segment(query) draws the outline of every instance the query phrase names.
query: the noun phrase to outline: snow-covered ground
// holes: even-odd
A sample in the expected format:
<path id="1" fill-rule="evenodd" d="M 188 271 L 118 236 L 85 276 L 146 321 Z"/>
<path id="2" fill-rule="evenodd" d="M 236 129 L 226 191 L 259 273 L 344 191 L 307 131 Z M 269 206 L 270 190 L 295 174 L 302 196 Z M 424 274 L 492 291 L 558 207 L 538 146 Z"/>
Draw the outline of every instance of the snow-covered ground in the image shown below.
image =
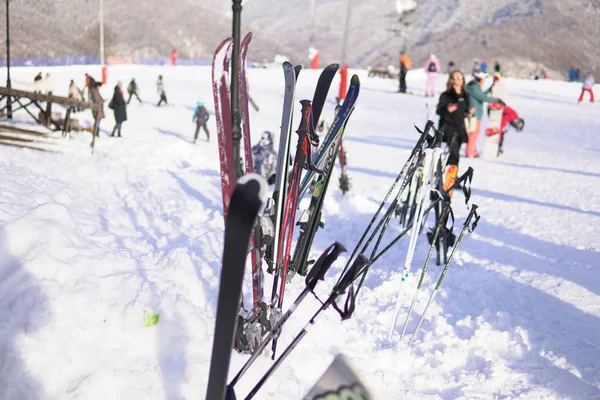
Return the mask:
<path id="1" fill-rule="evenodd" d="M 89 132 L 65 141 L 65 155 L 0 146 L 0 399 L 201 399 L 205 394 L 213 332 L 223 239 L 223 224 L 215 122 L 210 119 L 211 141 L 192 144 L 195 99 L 202 97 L 213 112 L 209 67 L 110 66 L 108 85 L 101 90 L 108 101 L 117 79 L 137 78 L 144 103 L 131 102 L 121 140 L 106 137 L 114 121 L 109 109 L 93 156 L 89 150 Z M 413 346 L 387 341 L 407 240 L 403 241 L 372 267 L 352 319 L 341 323 L 335 311 L 326 313 L 258 395 L 260 399 L 301 399 L 339 351 L 347 355 L 378 399 L 471 399 L 478 398 L 561 399 L 600 399 L 600 196 L 596 193 L 600 182 L 599 106 L 575 105 L 581 85 L 550 81 L 507 80 L 508 101 L 526 120 L 524 133 L 508 133 L 504 155 L 496 161 L 461 159 L 461 171 L 470 165 L 475 169 L 473 202 L 479 205 L 482 219 L 475 233 L 466 236 Z M 360 71 L 362 91 L 345 134 L 353 190 L 343 197 L 334 174 L 326 202 L 326 227 L 318 232 L 313 251 L 316 256 L 336 239 L 352 250 L 418 137 L 412 125 L 423 126 L 435 99 L 396 94 L 397 81 L 368 77 Z M 261 108 L 250 115 L 255 143 L 263 130 L 278 132 L 283 86 L 281 70 L 249 70 L 251 94 Z M 55 94 L 65 94 L 71 78 L 81 85 L 85 71 L 99 76 L 99 67 L 44 68 L 52 74 Z M 308 299 L 282 333 L 280 348 L 287 343 L 318 307 L 316 300 Z M 236 388 L 242 398 L 272 362 L 263 356 Z M 431 265 L 421 298 L 408 330 L 411 334 L 441 269 Z M 301 72 L 297 98 L 311 98 L 318 71 Z M 156 108 L 155 78 L 162 72 L 171 107 Z M 13 68 L 13 82 L 31 82 L 38 69 Z M 317 292 L 327 294 L 347 256 L 341 258 Z M 422 264 L 429 246 L 423 236 L 418 243 L 414 266 Z M 468 213 L 458 192 L 454 204 L 458 226 Z M 423 73 L 410 72 L 408 86 L 419 91 L 424 85 Z M 303 287 L 297 278 L 288 286 L 287 305 Z M 248 357 L 234 354 L 230 373 L 234 374 Z M 145 328 L 146 316 L 159 312 L 159 324 Z M 28 127 L 28 116 L 20 111 L 14 117 Z M 333 101 L 327 103 L 324 116 L 333 116 Z M 441 92 L 446 80 L 440 76 L 437 86 Z M 76 116 L 90 120 L 88 111 Z M 400 228 L 393 222 L 392 233 Z"/>

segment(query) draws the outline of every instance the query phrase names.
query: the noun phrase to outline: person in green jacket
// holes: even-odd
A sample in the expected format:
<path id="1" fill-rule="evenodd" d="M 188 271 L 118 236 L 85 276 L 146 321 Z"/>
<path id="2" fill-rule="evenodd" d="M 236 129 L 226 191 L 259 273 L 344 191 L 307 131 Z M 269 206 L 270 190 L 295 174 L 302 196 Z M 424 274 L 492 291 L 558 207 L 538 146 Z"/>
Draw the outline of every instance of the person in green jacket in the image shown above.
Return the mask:
<path id="1" fill-rule="evenodd" d="M 473 75 L 474 79 L 466 87 L 470 94 L 470 107 L 475 108 L 475 112 L 469 120 L 469 127 L 468 140 L 466 150 L 466 157 L 470 158 L 474 157 L 478 157 L 477 147 L 476 146 L 481 127 L 481 122 L 484 110 L 483 103 L 499 102 L 501 99 L 489 96 L 488 95 L 494 85 L 485 91 L 482 88 L 485 82 L 487 74 L 482 72 L 477 72 Z"/>

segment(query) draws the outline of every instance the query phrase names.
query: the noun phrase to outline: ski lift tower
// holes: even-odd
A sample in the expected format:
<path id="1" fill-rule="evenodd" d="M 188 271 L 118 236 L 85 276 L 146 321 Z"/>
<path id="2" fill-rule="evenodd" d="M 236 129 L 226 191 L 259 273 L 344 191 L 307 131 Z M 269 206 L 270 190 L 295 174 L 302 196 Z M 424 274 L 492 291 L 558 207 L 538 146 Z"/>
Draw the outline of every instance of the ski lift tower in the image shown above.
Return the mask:
<path id="1" fill-rule="evenodd" d="M 395 36 L 403 38 L 403 51 L 407 51 L 407 40 L 408 36 L 407 32 L 409 27 L 416 21 L 415 11 L 417 10 L 418 5 L 415 0 L 394 0 L 395 12 L 389 15 L 390 19 L 389 25 L 387 30 L 393 32 Z"/>

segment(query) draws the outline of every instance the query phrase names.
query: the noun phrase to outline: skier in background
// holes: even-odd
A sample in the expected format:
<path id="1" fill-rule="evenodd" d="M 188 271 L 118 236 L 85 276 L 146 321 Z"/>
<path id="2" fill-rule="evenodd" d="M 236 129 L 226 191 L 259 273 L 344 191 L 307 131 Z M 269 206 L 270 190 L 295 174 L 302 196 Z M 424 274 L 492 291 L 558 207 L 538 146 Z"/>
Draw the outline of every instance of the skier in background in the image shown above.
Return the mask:
<path id="1" fill-rule="evenodd" d="M 406 80 L 406 76 L 408 71 L 412 65 L 412 61 L 405 53 L 405 51 L 401 51 L 399 60 L 400 62 L 399 85 L 399 93 L 406 93 L 407 89 Z"/>
<path id="2" fill-rule="evenodd" d="M 73 99 L 77 101 L 81 101 L 82 99 L 81 95 L 81 91 L 78 86 L 74 83 L 74 80 L 71 80 L 69 86 L 68 93 L 68 97 Z M 81 108 L 79 107 L 74 107 L 72 112 L 77 112 L 81 110 Z"/>
<path id="3" fill-rule="evenodd" d="M 502 109 L 502 114 L 500 126 L 499 131 L 499 143 L 497 156 L 503 153 L 503 145 L 505 136 L 509 129 L 509 124 L 518 132 L 522 131 L 524 127 L 524 121 L 515 110 L 505 103 Z M 500 81 L 501 75 L 499 72 L 494 75 L 494 85 Z M 489 109 L 488 114 L 489 116 Z"/>
<path id="4" fill-rule="evenodd" d="M 448 75 L 457 70 L 459 70 L 458 69 L 453 61 L 449 61 L 448 66 L 447 64 L 446 74 L 448 74 Z"/>
<path id="5" fill-rule="evenodd" d="M 39 81 L 43 79 L 43 77 L 42 72 L 40 72 L 35 76 L 34 81 L 34 83 Z"/>
<path id="6" fill-rule="evenodd" d="M 481 72 L 487 73 L 487 62 L 485 58 L 482 58 L 481 62 L 480 67 Z"/>
<path id="7" fill-rule="evenodd" d="M 128 97 L 127 104 L 129 104 L 132 98 L 132 96 L 135 96 L 138 100 L 141 105 L 143 103 L 142 102 L 139 96 L 138 91 L 138 85 L 137 85 L 135 77 L 133 77 L 128 85 L 127 90 L 127 91 L 129 95 Z"/>
<path id="8" fill-rule="evenodd" d="M 568 82 L 574 82 L 575 80 L 575 67 L 571 67 L 568 71 Z"/>
<path id="9" fill-rule="evenodd" d="M 178 54 L 176 49 L 173 49 L 171 53 L 171 62 L 174 67 L 177 63 Z"/>
<path id="10" fill-rule="evenodd" d="M 496 61 L 494 65 L 494 70 L 495 74 L 501 74 L 501 67 L 498 61 Z"/>
<path id="11" fill-rule="evenodd" d="M 446 175 L 444 183 L 444 190 L 448 190 L 455 182 L 458 172 L 458 167 L 460 155 L 460 148 L 462 144 L 467 142 L 467 131 L 465 125 L 465 119 L 475 110 L 470 105 L 470 95 L 465 86 L 464 75 L 461 70 L 456 70 L 451 73 L 447 82 L 446 89 L 440 96 L 436 111 L 440 118 L 438 127 L 444 134 L 443 140 L 447 145 L 449 149 L 449 156 L 447 161 L 447 165 Z"/>
<path id="12" fill-rule="evenodd" d="M 193 120 L 196 124 L 196 128 L 194 138 L 194 143 L 196 143 L 201 126 L 206 134 L 207 142 L 211 141 L 210 140 L 210 133 L 206 125 L 210 117 L 209 113 L 204 106 L 204 101 L 201 99 L 199 99 L 196 104 L 197 106 L 194 113 Z"/>
<path id="13" fill-rule="evenodd" d="M 166 94 L 164 89 L 163 76 L 159 74 L 158 79 L 156 84 L 157 86 L 157 91 L 160 97 L 160 99 L 157 105 L 157 107 L 161 106 L 164 100 L 165 105 L 168 105 L 168 100 L 167 102 Z"/>
<path id="14" fill-rule="evenodd" d="M 481 72 L 481 63 L 479 59 L 475 58 L 473 61 L 473 65 L 471 74 L 474 76 L 476 73 Z"/>
<path id="15" fill-rule="evenodd" d="M 493 86 L 485 91 L 482 90 L 487 74 L 480 71 L 480 72 L 475 73 L 474 78 L 466 87 L 470 95 L 470 107 L 474 107 L 475 111 L 469 121 L 469 126 L 468 141 L 466 151 L 466 155 L 468 158 L 479 157 L 476 146 L 481 127 L 481 122 L 483 115 L 483 102 L 502 102 L 501 100 L 495 97 L 488 96 Z"/>
<path id="16" fill-rule="evenodd" d="M 594 92 L 593 94 L 594 79 L 593 74 L 589 73 L 584 80 L 582 87 L 582 90 L 578 100 L 578 105 L 582 102 L 584 98 L 584 95 L 587 91 L 590 95 L 590 103 L 594 103 Z"/>
<path id="17" fill-rule="evenodd" d="M 427 97 L 430 93 L 433 98 L 435 95 L 435 84 L 437 75 L 440 71 L 440 66 L 439 61 L 435 55 L 436 54 L 431 54 L 429 59 L 425 65 L 425 70 L 427 74 L 427 80 L 425 90 L 425 96 Z"/>

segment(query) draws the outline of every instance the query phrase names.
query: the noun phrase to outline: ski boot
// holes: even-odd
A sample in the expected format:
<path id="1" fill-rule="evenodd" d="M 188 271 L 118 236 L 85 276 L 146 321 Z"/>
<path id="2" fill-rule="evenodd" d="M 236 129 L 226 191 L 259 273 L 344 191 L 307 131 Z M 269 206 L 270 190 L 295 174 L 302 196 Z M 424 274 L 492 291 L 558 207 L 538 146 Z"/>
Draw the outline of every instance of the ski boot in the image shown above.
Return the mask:
<path id="1" fill-rule="evenodd" d="M 524 126 L 524 121 L 522 118 L 518 118 L 514 120 L 509 123 L 514 127 L 517 132 L 521 132 L 523 130 Z"/>

